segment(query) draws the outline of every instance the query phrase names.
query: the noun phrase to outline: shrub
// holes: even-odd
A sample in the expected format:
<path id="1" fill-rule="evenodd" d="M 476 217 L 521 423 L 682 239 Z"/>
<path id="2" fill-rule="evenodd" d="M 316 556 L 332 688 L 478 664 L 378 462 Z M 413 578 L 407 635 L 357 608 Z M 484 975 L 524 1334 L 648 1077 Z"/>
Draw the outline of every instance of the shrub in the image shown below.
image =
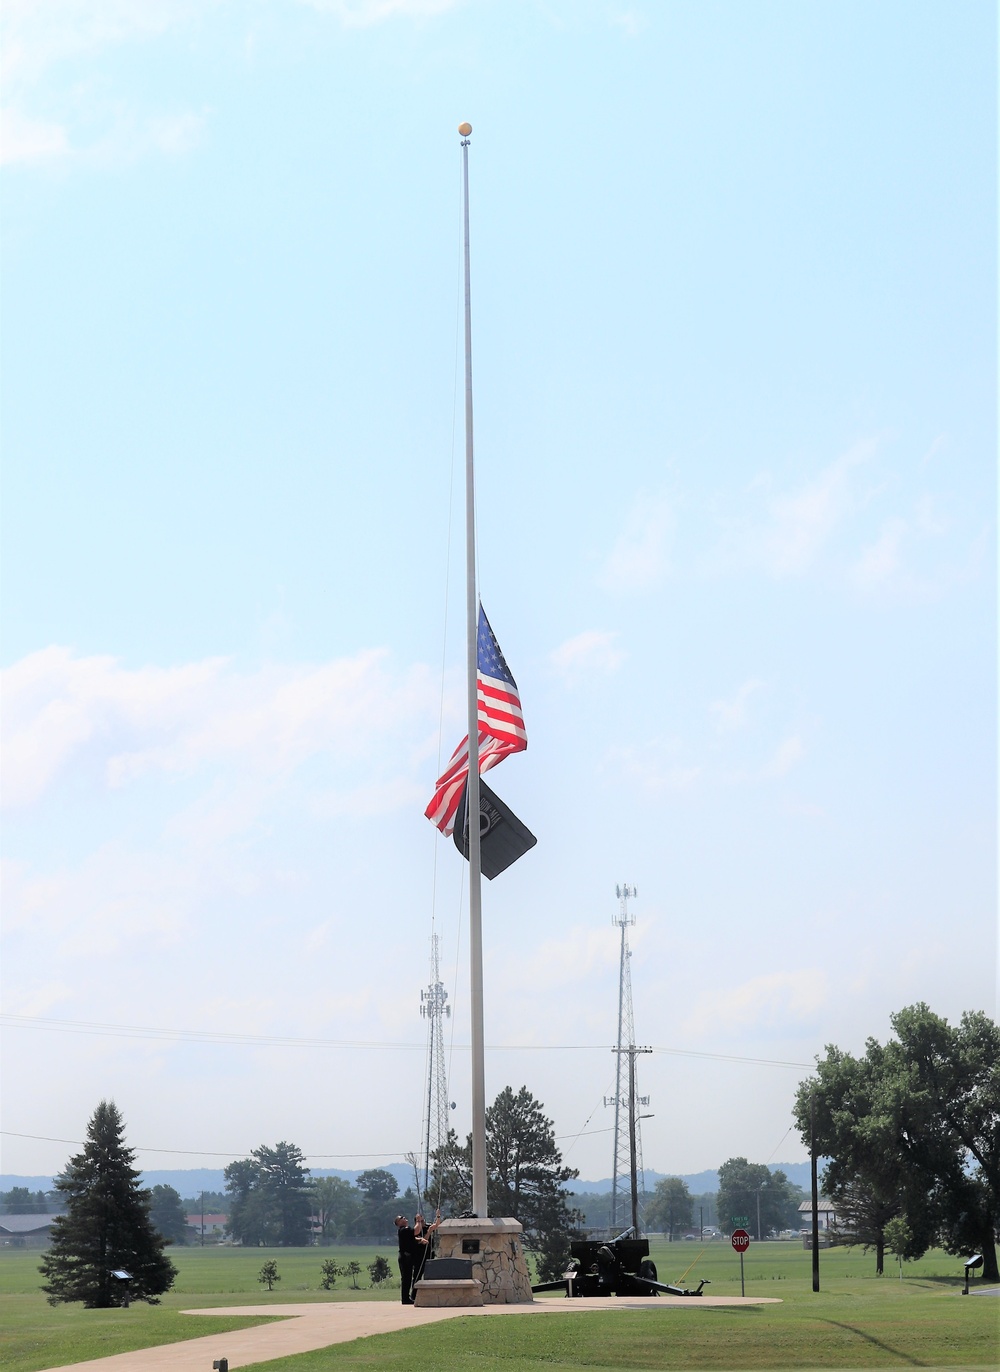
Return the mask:
<path id="1" fill-rule="evenodd" d="M 321 1287 L 325 1290 L 329 1290 L 333 1289 L 337 1277 L 345 1274 L 342 1269 L 333 1259 L 328 1259 L 323 1262 L 321 1266 Z"/>

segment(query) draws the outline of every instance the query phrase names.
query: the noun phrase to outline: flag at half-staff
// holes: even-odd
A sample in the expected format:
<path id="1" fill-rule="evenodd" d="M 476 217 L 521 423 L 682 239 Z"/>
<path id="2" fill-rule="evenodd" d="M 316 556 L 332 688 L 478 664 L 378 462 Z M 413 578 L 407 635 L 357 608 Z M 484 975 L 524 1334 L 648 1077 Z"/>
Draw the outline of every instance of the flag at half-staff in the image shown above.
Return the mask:
<path id="1" fill-rule="evenodd" d="M 508 667 L 480 603 L 478 612 L 477 671 L 479 766 L 480 775 L 496 765 L 510 754 L 526 749 L 527 741 L 517 685 Z M 437 782 L 434 796 L 424 812 L 445 836 L 452 833 L 469 772 L 469 742 L 467 734 L 453 754 L 446 769 Z"/>

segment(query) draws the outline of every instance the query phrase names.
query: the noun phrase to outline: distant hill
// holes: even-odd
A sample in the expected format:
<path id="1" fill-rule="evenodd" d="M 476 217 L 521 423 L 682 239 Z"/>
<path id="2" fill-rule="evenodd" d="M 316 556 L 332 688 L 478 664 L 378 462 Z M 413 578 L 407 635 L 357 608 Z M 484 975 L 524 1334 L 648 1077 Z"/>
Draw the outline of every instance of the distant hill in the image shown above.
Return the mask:
<path id="1" fill-rule="evenodd" d="M 196 1197 L 200 1191 L 224 1191 L 225 1182 L 223 1169 L 146 1170 L 142 1175 L 144 1186 L 169 1185 L 184 1198 Z M 656 1182 L 667 1176 L 679 1175 L 694 1195 L 718 1191 L 718 1170 L 707 1170 L 694 1174 L 661 1173 L 650 1169 L 645 1169 L 646 1190 L 652 1190 Z M 0 1178 L 0 1190 L 6 1191 L 18 1186 L 26 1187 L 31 1191 L 50 1190 L 54 1184 L 52 1176 L 26 1176 L 2 1174 Z M 807 1162 L 771 1164 L 771 1170 L 783 1170 L 792 1183 L 808 1190 L 810 1183 L 810 1166 Z M 612 1183 L 610 1176 L 596 1181 L 577 1179 L 567 1185 L 572 1193 L 606 1194 L 610 1192 Z M 395 1176 L 401 1193 L 414 1184 L 413 1168 L 407 1163 L 391 1163 L 382 1168 Z M 312 1175 L 316 1177 L 338 1176 L 354 1183 L 363 1170 L 312 1168 Z"/>

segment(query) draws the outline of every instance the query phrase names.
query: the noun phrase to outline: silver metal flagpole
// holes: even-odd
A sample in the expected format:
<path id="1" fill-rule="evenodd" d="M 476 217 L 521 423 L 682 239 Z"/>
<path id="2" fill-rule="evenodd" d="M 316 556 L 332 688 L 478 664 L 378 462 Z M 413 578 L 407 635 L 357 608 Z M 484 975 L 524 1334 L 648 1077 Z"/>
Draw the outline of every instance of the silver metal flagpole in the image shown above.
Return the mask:
<path id="1" fill-rule="evenodd" d="M 467 555 L 467 640 L 468 740 L 469 762 L 467 805 L 469 841 L 472 1087 L 472 1211 L 481 1218 L 487 1217 L 487 1177 L 485 1124 L 485 1082 L 480 830 L 480 791 L 478 728 L 478 599 L 476 588 L 475 521 L 472 368 L 471 296 L 468 151 L 472 126 L 465 122 L 459 126 L 463 158 L 465 350 L 466 509 Z"/>

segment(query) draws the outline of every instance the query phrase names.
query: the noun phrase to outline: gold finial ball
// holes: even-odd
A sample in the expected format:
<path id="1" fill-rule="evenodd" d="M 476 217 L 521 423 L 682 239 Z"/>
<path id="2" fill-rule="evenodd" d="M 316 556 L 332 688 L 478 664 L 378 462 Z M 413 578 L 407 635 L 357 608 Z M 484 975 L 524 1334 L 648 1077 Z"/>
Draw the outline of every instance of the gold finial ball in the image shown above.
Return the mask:
<path id="1" fill-rule="evenodd" d="M 458 127 L 458 131 L 463 137 L 467 137 L 471 134 L 472 130 L 471 124 L 467 122 L 463 122 Z"/>

